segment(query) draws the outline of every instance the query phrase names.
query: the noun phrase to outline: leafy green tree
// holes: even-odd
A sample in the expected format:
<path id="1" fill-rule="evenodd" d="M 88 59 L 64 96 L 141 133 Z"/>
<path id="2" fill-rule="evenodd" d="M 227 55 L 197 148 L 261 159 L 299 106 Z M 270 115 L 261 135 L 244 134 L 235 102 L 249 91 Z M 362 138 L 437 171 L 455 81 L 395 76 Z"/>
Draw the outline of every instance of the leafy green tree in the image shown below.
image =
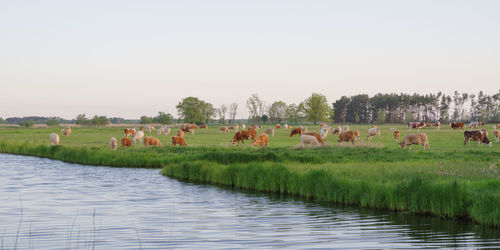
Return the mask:
<path id="1" fill-rule="evenodd" d="M 250 120 L 254 122 L 258 122 L 263 114 L 265 105 L 263 101 L 259 98 L 257 94 L 254 93 L 246 102 L 247 107 L 249 110 Z"/>
<path id="2" fill-rule="evenodd" d="M 178 112 L 179 118 L 188 123 L 195 123 L 199 124 L 206 123 L 215 116 L 216 110 L 212 104 L 203 101 L 195 97 L 185 97 L 176 107 Z"/>
<path id="3" fill-rule="evenodd" d="M 202 115 L 203 115 L 204 123 L 205 124 L 207 124 L 209 120 L 215 117 L 216 115 L 217 110 L 215 109 L 211 103 L 206 103 L 208 102 L 201 101 L 201 107 L 200 107 Z"/>
<path id="4" fill-rule="evenodd" d="M 106 126 L 110 124 L 110 120 L 105 116 L 99 116 L 95 115 L 90 121 L 90 124 L 94 126 Z"/>
<path id="5" fill-rule="evenodd" d="M 288 107 L 286 103 L 282 101 L 276 101 L 269 107 L 268 112 L 269 118 L 272 122 L 281 123 L 286 117 L 287 113 L 287 109 Z"/>
<path id="6" fill-rule="evenodd" d="M 79 114 L 76 119 L 76 124 L 79 125 L 88 125 L 90 124 L 90 120 L 88 118 L 87 119 L 85 114 Z"/>
<path id="7" fill-rule="evenodd" d="M 153 118 L 146 116 L 141 116 L 140 119 L 140 124 L 151 124 L 153 120 Z"/>
<path id="8" fill-rule="evenodd" d="M 35 121 L 31 120 L 26 120 L 28 121 L 21 122 L 19 125 L 26 127 L 31 127 L 35 125 Z"/>
<path id="9" fill-rule="evenodd" d="M 0 124 L 5 124 L 6 122 L 4 119 L 0 117 Z"/>
<path id="10" fill-rule="evenodd" d="M 158 116 L 154 117 L 152 120 L 153 123 L 159 123 L 164 125 L 172 123 L 173 119 L 173 116 L 171 114 L 162 112 L 159 112 Z"/>
<path id="11" fill-rule="evenodd" d="M 313 93 L 310 97 L 305 100 L 303 105 L 307 120 L 308 120 L 316 124 L 320 121 L 324 121 L 328 120 L 328 119 L 331 114 L 331 109 L 329 105 L 325 96 L 321 94 L 315 93 Z"/>
<path id="12" fill-rule="evenodd" d="M 382 124 L 384 123 L 386 118 L 386 114 L 382 109 L 378 109 L 377 114 L 377 122 L 378 124 Z"/>
<path id="13" fill-rule="evenodd" d="M 265 115 L 262 115 L 260 120 L 264 123 L 266 123 L 269 119 L 269 117 L 268 116 L 264 114 Z"/>
<path id="14" fill-rule="evenodd" d="M 51 119 L 47 121 L 46 124 L 48 126 L 58 126 L 59 124 L 58 120 L 56 119 Z"/>
<path id="15" fill-rule="evenodd" d="M 220 123 L 224 124 L 225 122 L 225 116 L 228 110 L 228 106 L 227 106 L 223 104 L 220 106 L 221 107 L 217 109 L 217 113 L 220 119 L 219 118 Z"/>

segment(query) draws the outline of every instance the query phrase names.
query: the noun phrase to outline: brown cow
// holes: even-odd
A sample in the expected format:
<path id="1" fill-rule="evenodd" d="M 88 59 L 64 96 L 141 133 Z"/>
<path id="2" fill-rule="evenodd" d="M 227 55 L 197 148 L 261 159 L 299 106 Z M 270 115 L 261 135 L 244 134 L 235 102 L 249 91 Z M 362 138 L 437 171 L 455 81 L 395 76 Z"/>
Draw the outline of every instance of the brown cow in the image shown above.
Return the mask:
<path id="1" fill-rule="evenodd" d="M 259 135 L 257 139 L 254 141 L 253 141 L 251 145 L 254 146 L 268 146 L 268 135 L 266 134 L 263 134 Z"/>
<path id="2" fill-rule="evenodd" d="M 281 127 L 282 126 L 278 123 L 277 125 L 276 123 L 276 129 L 280 129 Z"/>
<path id="3" fill-rule="evenodd" d="M 450 126 L 453 130 L 458 129 L 462 129 L 462 131 L 465 127 L 465 123 L 463 122 L 452 122 L 451 121 Z"/>
<path id="4" fill-rule="evenodd" d="M 332 133 L 333 135 L 338 134 L 340 135 L 341 131 L 342 133 L 342 128 L 339 126 L 333 130 Z"/>
<path id="5" fill-rule="evenodd" d="M 350 130 L 342 132 L 339 134 L 339 138 L 338 142 L 340 143 L 346 141 L 351 141 L 352 144 L 354 144 L 355 138 L 356 136 L 355 131 L 351 131 Z"/>
<path id="6" fill-rule="evenodd" d="M 495 142 L 498 143 L 500 140 L 500 130 L 495 130 L 494 133 Z"/>
<path id="7" fill-rule="evenodd" d="M 355 130 L 354 133 L 355 140 L 359 141 L 360 139 L 360 131 L 359 130 Z"/>
<path id="8" fill-rule="evenodd" d="M 430 148 L 430 147 L 427 135 L 423 133 L 419 134 L 411 134 L 406 136 L 400 144 L 400 146 L 403 150 L 404 149 L 409 145 L 411 151 L 411 147 L 413 144 L 418 145 L 423 145 L 425 150 L 426 146 L 429 150 Z"/>
<path id="9" fill-rule="evenodd" d="M 464 146 L 466 145 L 470 145 L 470 140 L 477 141 L 479 146 L 483 144 L 484 143 L 491 147 L 492 145 L 492 144 L 487 137 L 486 133 L 479 131 L 475 130 L 477 131 L 464 131 Z"/>
<path id="10" fill-rule="evenodd" d="M 178 130 L 177 132 L 177 136 L 183 138 L 184 138 L 185 133 L 181 130 Z"/>
<path id="11" fill-rule="evenodd" d="M 265 130 L 264 133 L 270 135 L 274 136 L 274 129 L 273 128 L 269 128 Z"/>
<path id="12" fill-rule="evenodd" d="M 290 134 L 290 138 L 291 137 L 297 134 L 302 135 L 302 128 L 295 128 L 297 129 L 293 129 Z"/>
<path id="13" fill-rule="evenodd" d="M 123 137 L 121 140 L 121 146 L 124 147 L 128 146 L 132 146 L 132 140 L 126 137 Z"/>
<path id="14" fill-rule="evenodd" d="M 202 129 L 208 129 L 208 125 L 207 124 L 203 124 L 202 126 L 201 124 L 199 128 Z"/>
<path id="15" fill-rule="evenodd" d="M 177 136 L 173 136 L 172 139 L 172 146 L 180 145 L 181 146 L 185 146 L 187 145 L 184 139 L 184 138 Z"/>
<path id="16" fill-rule="evenodd" d="M 152 146 L 161 146 L 161 142 L 156 138 L 152 137 L 145 137 L 144 140 L 144 144 L 146 147 L 151 145 Z"/>
<path id="17" fill-rule="evenodd" d="M 69 136 L 70 135 L 72 131 L 71 132 L 71 127 L 68 127 L 64 129 L 61 129 L 62 134 L 66 136 Z"/>
<path id="18" fill-rule="evenodd" d="M 320 135 L 316 133 L 308 132 L 306 133 L 302 133 L 302 135 L 310 135 L 316 137 L 317 141 L 322 145 L 324 145 L 324 142 Z"/>
<path id="19" fill-rule="evenodd" d="M 418 130 L 425 125 L 423 122 L 408 122 L 408 130 L 411 130 L 411 128 L 416 128 Z"/>
<path id="20" fill-rule="evenodd" d="M 400 137 L 400 131 L 399 130 L 395 130 L 393 133 L 394 139 L 397 143 L 398 142 Z"/>
<path id="21" fill-rule="evenodd" d="M 240 141 L 244 144 L 244 140 L 252 139 L 254 141 L 256 138 L 256 130 L 248 130 L 244 131 L 245 130 L 236 132 L 232 140 L 233 145 L 237 142 L 238 142 L 238 146 Z"/>
<path id="22" fill-rule="evenodd" d="M 219 133 L 223 133 L 228 134 L 229 132 L 229 128 L 226 126 L 220 126 L 219 129 Z"/>

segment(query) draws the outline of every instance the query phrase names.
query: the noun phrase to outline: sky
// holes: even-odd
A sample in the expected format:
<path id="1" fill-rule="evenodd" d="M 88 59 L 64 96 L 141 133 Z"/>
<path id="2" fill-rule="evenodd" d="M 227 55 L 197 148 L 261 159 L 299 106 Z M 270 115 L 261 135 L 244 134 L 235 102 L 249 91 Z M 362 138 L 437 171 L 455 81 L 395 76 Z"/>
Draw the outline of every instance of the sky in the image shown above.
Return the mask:
<path id="1" fill-rule="evenodd" d="M 296 1 L 292 0 L 280 1 L 125 1 L 0 1 L 0 117 L 40 115 L 74 118 L 80 113 L 137 119 L 142 115 L 155 116 L 160 110 L 177 116 L 176 106 L 184 97 L 195 96 L 218 107 L 222 104 L 239 103 L 238 117 L 248 117 L 245 101 L 255 92 L 268 104 L 280 100 L 290 103 L 299 103 L 314 93 L 324 94 L 330 103 L 345 95 L 388 93 L 436 93 L 440 91 L 450 94 L 454 91 L 495 94 L 500 88 L 500 1 L 421 0 L 395 1 Z"/>

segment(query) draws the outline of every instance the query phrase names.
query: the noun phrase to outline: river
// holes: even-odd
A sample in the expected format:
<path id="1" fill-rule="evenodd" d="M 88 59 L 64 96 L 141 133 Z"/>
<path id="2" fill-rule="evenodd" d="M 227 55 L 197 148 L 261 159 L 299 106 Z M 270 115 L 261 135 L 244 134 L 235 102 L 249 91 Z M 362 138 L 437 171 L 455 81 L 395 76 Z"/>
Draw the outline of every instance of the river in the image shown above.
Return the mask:
<path id="1" fill-rule="evenodd" d="M 277 195 L 241 191 L 207 185 L 192 184 L 161 176 L 158 169 L 116 168 L 87 166 L 34 157 L 0 154 L 0 249 L 138 249 L 152 249 L 207 248 L 211 249 L 236 248 L 252 249 L 257 248 L 326 248 L 330 249 L 431 248 L 500 248 L 500 230 L 463 222 L 401 213 L 319 203 Z"/>

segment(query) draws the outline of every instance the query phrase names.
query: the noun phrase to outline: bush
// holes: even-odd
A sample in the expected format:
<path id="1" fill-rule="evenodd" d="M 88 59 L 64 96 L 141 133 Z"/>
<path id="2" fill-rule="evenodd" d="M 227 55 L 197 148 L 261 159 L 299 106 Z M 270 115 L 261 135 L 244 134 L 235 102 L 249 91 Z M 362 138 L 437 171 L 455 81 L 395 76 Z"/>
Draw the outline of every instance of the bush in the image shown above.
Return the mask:
<path id="1" fill-rule="evenodd" d="M 50 119 L 52 120 L 48 120 L 46 123 L 47 126 L 58 126 L 59 124 L 59 122 L 55 119 Z"/>
<path id="2" fill-rule="evenodd" d="M 19 125 L 26 127 L 31 127 L 36 123 L 32 120 L 28 120 L 28 121 L 21 122 Z"/>

